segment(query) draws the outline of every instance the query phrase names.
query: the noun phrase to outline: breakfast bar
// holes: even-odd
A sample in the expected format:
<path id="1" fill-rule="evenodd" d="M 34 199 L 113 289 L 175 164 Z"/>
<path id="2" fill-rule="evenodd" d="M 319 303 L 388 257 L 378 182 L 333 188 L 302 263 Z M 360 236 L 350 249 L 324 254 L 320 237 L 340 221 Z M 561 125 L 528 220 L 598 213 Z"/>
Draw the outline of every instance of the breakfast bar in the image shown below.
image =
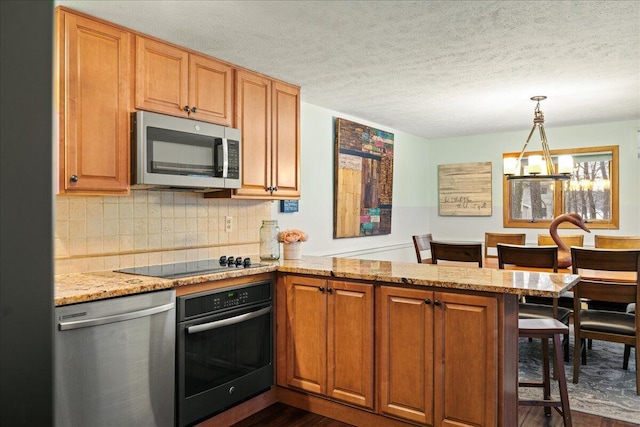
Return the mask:
<path id="1" fill-rule="evenodd" d="M 258 397 L 242 404 L 256 412 L 276 400 L 356 425 L 404 425 L 408 422 L 426 425 L 455 425 L 508 426 L 517 425 L 518 321 L 518 298 L 522 295 L 555 297 L 572 288 L 578 281 L 578 275 L 488 269 L 329 257 L 304 256 L 298 260 L 282 260 L 255 267 L 231 269 L 222 272 L 167 279 L 108 271 L 58 275 L 55 282 L 55 304 L 61 306 L 174 288 L 179 296 L 240 285 L 253 278 L 274 280 L 275 340 L 275 384 L 266 400 Z M 240 420 L 232 408 L 201 423 L 229 424 Z"/>

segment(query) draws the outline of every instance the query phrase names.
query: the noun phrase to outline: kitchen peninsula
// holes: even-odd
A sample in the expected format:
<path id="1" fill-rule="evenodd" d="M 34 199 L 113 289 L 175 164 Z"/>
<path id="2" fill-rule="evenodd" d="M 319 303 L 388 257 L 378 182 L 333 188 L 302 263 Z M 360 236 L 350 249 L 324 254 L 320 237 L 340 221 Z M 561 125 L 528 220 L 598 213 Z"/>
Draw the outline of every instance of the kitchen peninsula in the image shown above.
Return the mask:
<path id="1" fill-rule="evenodd" d="M 165 289 L 175 288 L 178 295 L 238 283 L 249 277 L 277 277 L 275 302 L 276 320 L 276 386 L 271 392 L 274 399 L 357 425 L 404 425 L 408 422 L 423 425 L 455 425 L 508 426 L 517 425 L 518 295 L 557 296 L 573 287 L 579 279 L 577 275 L 540 273 L 338 258 L 305 256 L 300 260 L 283 260 L 266 266 L 174 279 L 162 279 L 106 271 L 56 276 L 55 303 L 62 305 Z"/>

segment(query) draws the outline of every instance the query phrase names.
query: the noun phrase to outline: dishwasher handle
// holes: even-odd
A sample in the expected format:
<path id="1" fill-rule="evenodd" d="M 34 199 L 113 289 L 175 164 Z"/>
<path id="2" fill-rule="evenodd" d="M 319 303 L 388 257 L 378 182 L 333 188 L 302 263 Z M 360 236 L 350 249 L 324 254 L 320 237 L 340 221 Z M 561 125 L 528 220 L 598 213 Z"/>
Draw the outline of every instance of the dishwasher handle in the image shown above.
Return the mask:
<path id="1" fill-rule="evenodd" d="M 227 326 L 235 324 L 255 318 L 263 315 L 268 313 L 272 311 L 272 305 L 264 308 L 251 312 L 243 314 L 229 318 L 197 325 L 190 326 L 186 328 L 187 334 L 193 334 Z"/>
<path id="2" fill-rule="evenodd" d="M 141 310 L 114 315 L 76 321 L 60 322 L 58 325 L 60 331 L 70 330 L 102 325 L 112 323 L 134 319 L 149 316 L 170 310 L 175 307 L 175 303 L 170 303 L 145 309 Z"/>

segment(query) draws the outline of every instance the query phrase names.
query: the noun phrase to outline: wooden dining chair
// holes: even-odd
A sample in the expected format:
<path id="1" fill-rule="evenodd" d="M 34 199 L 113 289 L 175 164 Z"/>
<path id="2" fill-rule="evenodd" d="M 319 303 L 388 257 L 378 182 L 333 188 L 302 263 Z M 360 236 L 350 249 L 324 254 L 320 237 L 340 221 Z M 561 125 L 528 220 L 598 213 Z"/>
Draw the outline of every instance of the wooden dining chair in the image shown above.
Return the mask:
<path id="1" fill-rule="evenodd" d="M 594 240 L 595 248 L 618 249 L 640 249 L 640 236 L 621 236 L 599 235 L 594 235 Z"/>
<path id="2" fill-rule="evenodd" d="M 572 247 L 572 269 L 574 274 L 581 274 L 583 270 L 596 270 L 612 272 L 635 272 L 635 282 L 627 282 L 612 280 L 593 280 L 583 277 L 574 288 L 574 367 L 573 382 L 577 384 L 579 377 L 580 360 L 586 365 L 586 349 L 584 345 L 585 339 L 600 340 L 621 343 L 625 344 L 623 368 L 627 370 L 631 347 L 635 347 L 636 385 L 637 394 L 640 395 L 640 358 L 637 353 L 640 348 L 640 320 L 634 313 L 630 313 L 583 308 L 580 303 L 582 298 L 639 305 L 640 295 L 638 291 L 640 284 L 640 250 L 608 249 L 592 249 Z"/>
<path id="3" fill-rule="evenodd" d="M 569 248 L 572 246 L 577 246 L 582 247 L 584 244 L 584 235 L 580 234 L 564 234 L 559 236 L 560 240 Z M 556 245 L 550 234 L 538 234 L 538 246 Z"/>
<path id="4" fill-rule="evenodd" d="M 595 248 L 610 249 L 640 249 L 640 236 L 621 236 L 599 235 L 595 235 L 594 240 Z M 619 303 L 608 303 L 596 300 L 591 300 L 587 302 L 589 308 L 603 310 L 627 312 L 631 309 L 628 305 Z M 592 349 L 591 340 L 589 340 L 589 349 Z"/>
<path id="5" fill-rule="evenodd" d="M 499 233 L 485 232 L 484 255 L 485 258 L 496 258 L 498 255 L 489 254 L 489 248 L 494 248 L 495 250 L 497 244 L 501 243 L 519 245 L 524 245 L 526 242 L 526 233 Z"/>
<path id="6" fill-rule="evenodd" d="M 430 243 L 432 263 L 436 265 L 439 260 L 446 261 L 469 262 L 477 263 L 478 267 L 482 267 L 483 262 L 482 243 L 452 243 L 438 242 L 432 240 Z"/>
<path id="7" fill-rule="evenodd" d="M 519 245 L 497 244 L 498 256 L 498 269 L 507 269 L 512 266 L 533 268 L 558 273 L 558 259 L 557 254 L 558 250 L 558 246 L 527 246 Z M 548 298 L 540 297 L 535 303 L 529 302 L 529 297 L 525 297 L 525 302 L 519 302 L 519 319 L 535 319 L 554 318 L 568 326 L 571 312 L 568 308 L 559 306 L 558 302 L 558 298 Z M 563 340 L 563 352 L 565 361 L 569 361 L 569 337 L 567 332 Z"/>
<path id="8" fill-rule="evenodd" d="M 432 242 L 432 233 L 427 233 L 429 234 L 413 235 L 412 238 L 417 258 L 417 263 L 423 263 L 430 264 L 432 263 L 431 258 L 424 258 L 423 260 L 422 253 L 424 251 L 431 250 L 430 245 L 431 240 Z"/>

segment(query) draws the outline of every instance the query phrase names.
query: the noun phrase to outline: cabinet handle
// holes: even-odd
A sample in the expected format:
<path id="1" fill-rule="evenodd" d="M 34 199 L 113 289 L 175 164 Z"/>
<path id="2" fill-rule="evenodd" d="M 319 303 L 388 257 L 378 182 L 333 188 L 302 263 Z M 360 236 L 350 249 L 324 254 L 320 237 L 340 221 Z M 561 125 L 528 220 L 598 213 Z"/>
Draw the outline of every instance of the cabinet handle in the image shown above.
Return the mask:
<path id="1" fill-rule="evenodd" d="M 325 290 L 325 288 L 321 286 L 319 286 L 318 289 L 320 292 L 324 292 Z"/>
<path id="2" fill-rule="evenodd" d="M 424 300 L 425 304 L 429 305 L 430 303 L 431 305 L 431 299 L 428 299 L 428 298 Z"/>
<path id="3" fill-rule="evenodd" d="M 272 191 L 278 191 L 278 187 L 277 186 L 273 186 L 275 187 L 272 187 Z"/>
<path id="4" fill-rule="evenodd" d="M 186 112 L 189 113 L 190 109 L 191 108 L 187 105 L 184 105 L 186 106 L 182 109 Z"/>
<path id="5" fill-rule="evenodd" d="M 439 306 L 441 305 L 441 301 L 437 300 L 435 300 L 434 303 L 435 306 Z"/>
<path id="6" fill-rule="evenodd" d="M 75 175 L 71 175 L 70 180 L 70 181 L 75 183 L 78 182 L 79 179 L 77 175 L 73 174 Z"/>
<path id="7" fill-rule="evenodd" d="M 196 107 L 192 107 L 191 110 L 192 113 L 196 113 L 197 112 L 197 108 Z"/>
<path id="8" fill-rule="evenodd" d="M 272 191 L 272 187 L 265 187 L 265 192 L 270 192 Z"/>

